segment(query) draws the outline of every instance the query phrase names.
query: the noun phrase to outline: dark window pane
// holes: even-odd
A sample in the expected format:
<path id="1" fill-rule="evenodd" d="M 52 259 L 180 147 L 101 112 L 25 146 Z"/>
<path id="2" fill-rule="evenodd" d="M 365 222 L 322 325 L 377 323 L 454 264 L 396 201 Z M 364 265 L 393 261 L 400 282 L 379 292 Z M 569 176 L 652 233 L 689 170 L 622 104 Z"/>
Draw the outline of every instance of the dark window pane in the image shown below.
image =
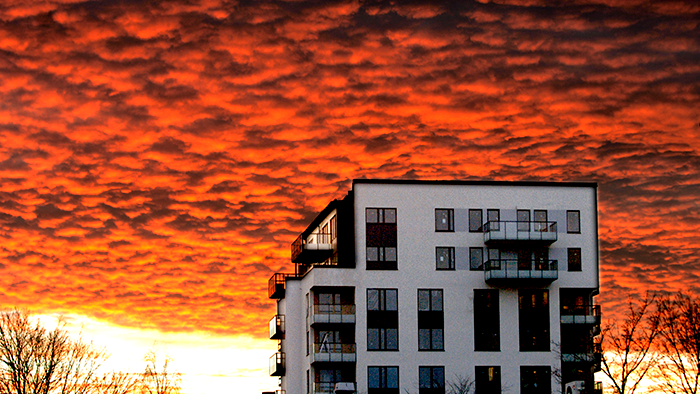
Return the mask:
<path id="1" fill-rule="evenodd" d="M 499 231 L 500 227 L 500 210 L 496 209 L 488 209 L 487 212 L 487 220 L 489 223 L 489 230 L 492 231 Z"/>
<path id="2" fill-rule="evenodd" d="M 454 231 L 453 219 L 454 217 L 454 209 L 435 209 L 435 225 L 436 231 Z"/>
<path id="3" fill-rule="evenodd" d="M 581 248 L 568 248 L 568 271 L 582 271 L 581 256 Z"/>
<path id="4" fill-rule="evenodd" d="M 483 220 L 483 214 L 481 209 L 469 209 L 469 232 L 482 232 Z"/>
<path id="5" fill-rule="evenodd" d="M 580 233 L 580 212 L 578 211 L 567 211 L 567 233 Z"/>
<path id="6" fill-rule="evenodd" d="M 441 270 L 453 270 L 455 267 L 455 260 L 454 262 L 455 251 L 454 247 L 436 247 L 436 269 Z"/>
<path id="7" fill-rule="evenodd" d="M 517 210 L 517 230 L 520 231 L 530 231 L 530 211 L 528 210 Z"/>
<path id="8" fill-rule="evenodd" d="M 483 270 L 483 248 L 477 247 L 470 247 L 470 270 Z"/>

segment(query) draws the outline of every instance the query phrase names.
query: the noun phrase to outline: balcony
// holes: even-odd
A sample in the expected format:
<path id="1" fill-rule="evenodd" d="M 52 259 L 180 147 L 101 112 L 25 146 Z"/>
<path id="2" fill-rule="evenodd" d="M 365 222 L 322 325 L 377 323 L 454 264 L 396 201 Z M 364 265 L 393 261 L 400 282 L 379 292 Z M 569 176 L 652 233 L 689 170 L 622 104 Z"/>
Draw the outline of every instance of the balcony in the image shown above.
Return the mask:
<path id="1" fill-rule="evenodd" d="M 330 233 L 315 232 L 310 234 L 305 238 L 301 235 L 291 244 L 291 259 L 295 264 L 310 265 L 322 262 L 330 257 L 333 252 L 333 245 Z"/>
<path id="2" fill-rule="evenodd" d="M 536 245 L 550 245 L 557 240 L 557 222 L 539 222 L 531 221 L 527 222 L 515 221 L 490 221 L 484 224 L 484 243 L 490 246 L 501 245 L 515 245 L 519 244 Z"/>
<path id="3" fill-rule="evenodd" d="M 285 376 L 285 352 L 276 352 L 269 360 L 269 376 Z"/>
<path id="4" fill-rule="evenodd" d="M 285 329 L 285 324 L 284 315 L 275 315 L 269 322 L 269 339 L 284 339 Z"/>
<path id="5" fill-rule="evenodd" d="M 296 274 L 280 273 L 274 273 L 268 282 L 268 297 L 272 299 L 283 299 L 285 296 L 285 282 L 287 277 L 296 277 Z"/>
<path id="6" fill-rule="evenodd" d="M 595 382 L 592 394 L 603 394 L 603 386 L 602 382 Z"/>
<path id="7" fill-rule="evenodd" d="M 320 362 L 356 362 L 356 345 L 353 343 L 314 343 L 314 351 L 311 355 L 311 363 Z"/>
<path id="8" fill-rule="evenodd" d="M 533 259 L 524 261 L 515 259 L 503 259 L 499 260 L 488 260 L 484 265 L 485 277 L 485 281 L 490 284 L 502 286 L 542 285 L 551 283 L 558 278 L 558 267 L 557 260 L 539 260 Z"/>
<path id="9" fill-rule="evenodd" d="M 355 382 L 315 382 L 313 385 L 313 394 L 334 394 L 338 393 L 347 394 L 355 393 Z"/>
<path id="10" fill-rule="evenodd" d="M 311 324 L 324 323 L 355 323 L 355 305 L 346 305 L 334 304 L 324 305 L 314 304 L 311 319 Z"/>
<path id="11" fill-rule="evenodd" d="M 560 318 L 561 324 L 573 324 L 596 325 L 600 325 L 601 321 L 601 314 L 600 305 L 561 305 Z"/>
<path id="12" fill-rule="evenodd" d="M 602 356 L 602 350 L 600 342 L 594 342 L 586 349 L 578 351 L 571 349 L 562 349 L 562 363 L 580 363 L 593 364 L 595 372 L 600 371 Z"/>

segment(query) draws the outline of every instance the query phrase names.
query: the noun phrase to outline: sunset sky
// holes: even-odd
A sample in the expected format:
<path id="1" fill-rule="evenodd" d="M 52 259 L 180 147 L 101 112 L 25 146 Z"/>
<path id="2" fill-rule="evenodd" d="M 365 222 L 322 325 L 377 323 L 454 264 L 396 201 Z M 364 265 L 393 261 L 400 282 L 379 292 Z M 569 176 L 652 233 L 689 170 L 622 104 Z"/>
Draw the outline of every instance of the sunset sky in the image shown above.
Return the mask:
<path id="1" fill-rule="evenodd" d="M 115 368 L 141 370 L 143 354 L 154 345 L 173 356 L 187 394 L 258 392 L 276 387 L 276 379 L 267 377 L 267 360 L 277 346 L 267 338 L 267 321 L 275 314 L 275 301 L 267 299 L 266 282 L 273 272 L 292 271 L 289 245 L 328 201 L 345 195 L 354 178 L 598 181 L 601 261 L 601 304 L 608 315 L 625 302 L 627 294 L 653 290 L 698 289 L 700 264 L 700 5 L 697 1 L 583 0 L 552 7 L 539 0 L 451 2 L 164 1 L 0 1 L 0 306 L 25 308 L 49 318 L 64 314 L 73 329 L 111 350 Z"/>

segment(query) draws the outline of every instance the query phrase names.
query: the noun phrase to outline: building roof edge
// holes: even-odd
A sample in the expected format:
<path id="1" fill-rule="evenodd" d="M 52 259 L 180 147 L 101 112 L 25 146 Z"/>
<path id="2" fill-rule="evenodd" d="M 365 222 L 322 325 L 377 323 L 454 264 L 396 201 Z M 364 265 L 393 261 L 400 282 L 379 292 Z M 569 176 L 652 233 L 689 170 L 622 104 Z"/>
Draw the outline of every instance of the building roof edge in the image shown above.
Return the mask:
<path id="1" fill-rule="evenodd" d="M 512 181 L 486 180 L 428 180 L 406 179 L 373 179 L 361 178 L 352 180 L 353 189 L 355 184 L 399 184 L 422 185 L 479 185 L 502 186 L 541 186 L 564 187 L 590 187 L 597 188 L 597 182 L 591 181 L 577 181 L 573 182 L 565 181 L 542 181 L 534 180 Z"/>

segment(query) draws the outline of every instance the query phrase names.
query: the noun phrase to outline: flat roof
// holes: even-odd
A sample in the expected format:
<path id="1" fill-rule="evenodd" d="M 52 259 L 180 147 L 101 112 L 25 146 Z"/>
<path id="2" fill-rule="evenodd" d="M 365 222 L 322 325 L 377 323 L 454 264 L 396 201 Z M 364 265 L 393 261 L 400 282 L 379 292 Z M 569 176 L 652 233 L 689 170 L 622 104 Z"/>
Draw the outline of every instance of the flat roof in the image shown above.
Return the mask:
<path id="1" fill-rule="evenodd" d="M 369 179 L 361 178 L 352 180 L 353 188 L 355 184 L 398 184 L 421 185 L 478 185 L 501 186 L 540 186 L 563 187 L 588 187 L 597 188 L 597 182 L 585 182 L 581 181 L 577 182 L 553 181 L 537 181 L 533 180 L 513 181 L 481 180 L 427 180 L 405 179 Z"/>

